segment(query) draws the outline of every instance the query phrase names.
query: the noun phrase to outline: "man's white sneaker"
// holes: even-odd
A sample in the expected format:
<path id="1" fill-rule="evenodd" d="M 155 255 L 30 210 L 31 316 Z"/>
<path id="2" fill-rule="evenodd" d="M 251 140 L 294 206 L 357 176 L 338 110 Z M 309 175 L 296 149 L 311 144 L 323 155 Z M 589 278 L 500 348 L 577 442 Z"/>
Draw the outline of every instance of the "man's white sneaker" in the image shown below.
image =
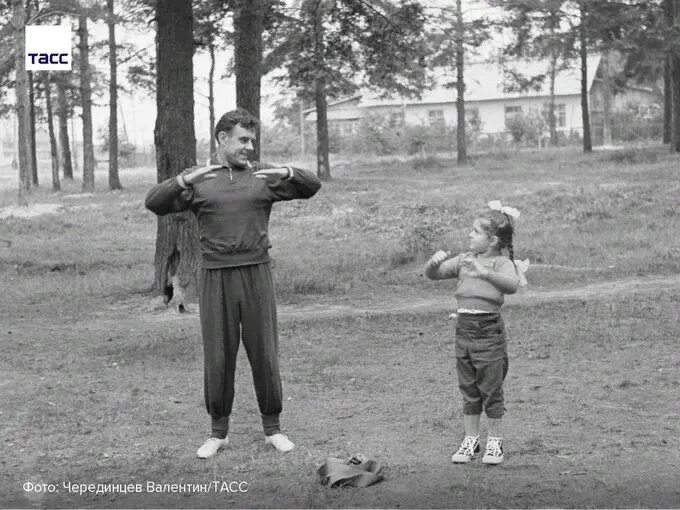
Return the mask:
<path id="1" fill-rule="evenodd" d="M 479 440 L 479 436 L 465 436 L 463 441 L 457 452 L 452 455 L 452 463 L 469 463 L 473 459 L 474 455 L 480 451 Z"/>
<path id="2" fill-rule="evenodd" d="M 222 439 L 211 437 L 197 450 L 197 457 L 200 458 L 205 459 L 213 457 L 221 448 L 225 447 L 228 443 L 228 436 Z"/>
<path id="3" fill-rule="evenodd" d="M 481 461 L 485 464 L 496 465 L 502 463 L 503 459 L 502 438 L 498 437 L 493 437 L 489 436 L 487 440 L 486 449 L 485 453 Z"/>
<path id="4" fill-rule="evenodd" d="M 286 452 L 290 451 L 295 447 L 294 443 L 289 440 L 285 435 L 281 433 L 277 433 L 270 436 L 265 436 L 265 444 L 272 445 L 277 451 L 282 452 Z"/>

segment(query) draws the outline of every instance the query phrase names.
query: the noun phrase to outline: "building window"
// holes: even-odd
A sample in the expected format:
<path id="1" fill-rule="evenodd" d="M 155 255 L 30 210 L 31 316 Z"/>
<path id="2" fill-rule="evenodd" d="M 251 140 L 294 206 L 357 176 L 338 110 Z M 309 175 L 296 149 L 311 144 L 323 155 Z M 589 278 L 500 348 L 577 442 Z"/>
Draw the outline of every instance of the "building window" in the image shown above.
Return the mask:
<path id="1" fill-rule="evenodd" d="M 391 128 L 403 126 L 404 122 L 404 111 L 402 110 L 390 112 L 389 120 L 389 124 Z"/>
<path id="2" fill-rule="evenodd" d="M 431 125 L 444 122 L 444 119 L 443 110 L 429 110 L 428 113 L 428 117 L 430 125 Z"/>
<path id="3" fill-rule="evenodd" d="M 520 106 L 505 106 L 505 117 L 506 121 L 511 117 L 515 115 L 523 113 L 522 112 L 522 107 Z"/>

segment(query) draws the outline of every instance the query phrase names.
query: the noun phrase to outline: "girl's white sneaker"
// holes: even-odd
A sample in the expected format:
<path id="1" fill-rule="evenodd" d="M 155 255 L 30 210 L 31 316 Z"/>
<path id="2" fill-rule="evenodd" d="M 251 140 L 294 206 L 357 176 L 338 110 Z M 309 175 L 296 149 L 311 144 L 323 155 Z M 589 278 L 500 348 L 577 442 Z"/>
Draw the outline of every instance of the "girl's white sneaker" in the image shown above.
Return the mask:
<path id="1" fill-rule="evenodd" d="M 485 464 L 495 465 L 499 464 L 503 462 L 502 437 L 494 437 L 490 436 L 487 440 L 486 449 L 485 453 L 481 461 Z"/>
<path id="2" fill-rule="evenodd" d="M 463 441 L 457 452 L 452 455 L 452 463 L 469 463 L 473 459 L 474 455 L 480 451 L 479 440 L 479 436 L 465 436 Z"/>

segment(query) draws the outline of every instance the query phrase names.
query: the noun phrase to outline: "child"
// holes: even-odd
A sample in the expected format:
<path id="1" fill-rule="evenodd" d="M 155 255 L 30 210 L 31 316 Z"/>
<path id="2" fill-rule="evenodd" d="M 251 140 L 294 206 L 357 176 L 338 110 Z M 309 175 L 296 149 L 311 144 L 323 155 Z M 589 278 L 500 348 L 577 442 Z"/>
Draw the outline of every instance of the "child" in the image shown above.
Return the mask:
<path id="1" fill-rule="evenodd" d="M 513 220 L 520 216 L 516 209 L 502 206 L 499 201 L 489 202 L 490 209 L 476 219 L 469 234 L 470 250 L 453 258 L 444 251 L 437 251 L 428 262 L 425 271 L 428 278 L 435 280 L 453 278 L 459 278 L 455 293 L 458 304 L 455 348 L 458 379 L 464 402 L 464 419 L 465 437 L 459 449 L 452 457 L 452 463 L 468 463 L 480 449 L 479 444 L 480 415 L 483 409 L 488 417 L 488 438 L 482 462 L 486 464 L 500 464 L 503 460 L 502 437 L 502 417 L 504 413 L 503 384 L 508 368 L 505 327 L 499 311 L 506 295 L 516 292 L 523 276 L 514 261 L 513 240 Z M 503 249 L 507 249 L 509 258 L 500 254 Z"/>

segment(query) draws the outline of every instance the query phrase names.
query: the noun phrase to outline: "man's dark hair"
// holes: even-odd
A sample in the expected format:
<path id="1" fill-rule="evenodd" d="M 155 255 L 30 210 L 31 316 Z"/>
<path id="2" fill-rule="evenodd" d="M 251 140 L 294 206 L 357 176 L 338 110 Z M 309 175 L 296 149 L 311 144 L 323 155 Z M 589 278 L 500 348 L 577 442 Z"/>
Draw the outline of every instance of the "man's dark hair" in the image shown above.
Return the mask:
<path id="1" fill-rule="evenodd" d="M 225 131 L 229 136 L 234 126 L 239 125 L 248 130 L 255 131 L 259 124 L 259 120 L 243 108 L 238 108 L 228 112 L 223 115 L 215 126 L 214 136 L 217 140 L 219 132 Z"/>

